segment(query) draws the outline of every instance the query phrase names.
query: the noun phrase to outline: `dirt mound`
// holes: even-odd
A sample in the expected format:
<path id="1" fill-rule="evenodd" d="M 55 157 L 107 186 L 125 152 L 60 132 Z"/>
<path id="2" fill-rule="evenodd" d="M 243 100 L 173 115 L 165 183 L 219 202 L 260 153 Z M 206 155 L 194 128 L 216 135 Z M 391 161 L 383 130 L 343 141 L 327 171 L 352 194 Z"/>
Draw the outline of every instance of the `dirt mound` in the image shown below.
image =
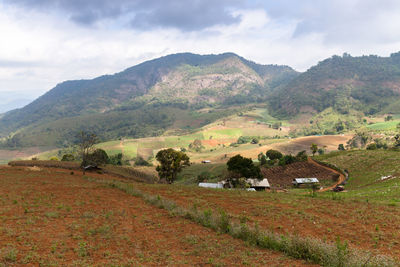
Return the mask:
<path id="1" fill-rule="evenodd" d="M 280 166 L 267 169 L 266 168 L 262 168 L 263 177 L 266 177 L 271 185 L 271 186 L 276 187 L 292 187 L 292 180 L 295 178 L 309 177 L 313 177 L 317 178 L 321 183 L 326 184 L 332 183 L 338 179 L 338 174 L 320 166 L 307 162 L 296 162 L 286 166 Z"/>

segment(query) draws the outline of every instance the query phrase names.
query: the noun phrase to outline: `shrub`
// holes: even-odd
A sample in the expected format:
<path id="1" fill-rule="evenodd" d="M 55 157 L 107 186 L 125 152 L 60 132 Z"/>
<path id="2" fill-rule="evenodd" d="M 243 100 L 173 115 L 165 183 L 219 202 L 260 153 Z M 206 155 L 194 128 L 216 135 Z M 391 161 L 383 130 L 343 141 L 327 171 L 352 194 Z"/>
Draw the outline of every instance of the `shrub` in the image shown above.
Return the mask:
<path id="1" fill-rule="evenodd" d="M 60 160 L 56 157 L 51 157 L 50 160 L 53 161 L 58 161 Z"/>
<path id="2" fill-rule="evenodd" d="M 339 144 L 338 147 L 339 152 L 340 151 L 344 151 L 345 149 L 344 145 L 343 144 Z"/>
<path id="3" fill-rule="evenodd" d="M 102 149 L 97 149 L 92 153 L 87 155 L 85 160 L 82 163 L 83 166 L 93 165 L 97 166 L 100 165 L 104 165 L 108 163 L 109 162 L 109 158 L 106 152 Z"/>
<path id="4" fill-rule="evenodd" d="M 293 156 L 289 154 L 290 155 L 286 155 L 282 157 L 279 161 L 279 165 L 282 166 L 283 166 L 296 162 L 296 157 Z"/>
<path id="5" fill-rule="evenodd" d="M 196 182 L 200 182 L 198 183 L 206 181 L 214 177 L 212 175 L 210 172 L 206 171 L 205 171 L 203 172 L 198 175 L 196 180 L 198 181 Z"/>
<path id="6" fill-rule="evenodd" d="M 271 149 L 266 152 L 266 156 L 271 160 L 280 159 L 283 157 L 282 153 L 276 150 L 273 150 Z"/>
<path id="7" fill-rule="evenodd" d="M 151 164 L 142 157 L 140 156 L 138 156 L 135 161 L 135 165 L 138 166 L 150 166 Z"/>
<path id="8" fill-rule="evenodd" d="M 109 164 L 121 166 L 122 164 L 122 157 L 123 157 L 122 153 L 118 153 L 118 154 L 113 155 L 109 157 Z"/>
<path id="9" fill-rule="evenodd" d="M 376 143 L 372 143 L 370 144 L 365 148 L 368 150 L 376 150 L 377 148 L 377 144 Z"/>
<path id="10" fill-rule="evenodd" d="M 61 160 L 62 161 L 74 161 L 75 159 L 75 157 L 71 154 L 64 154 Z"/>
<path id="11" fill-rule="evenodd" d="M 296 156 L 296 161 L 307 161 L 308 157 L 306 151 L 304 150 L 302 151 L 300 151 Z"/>

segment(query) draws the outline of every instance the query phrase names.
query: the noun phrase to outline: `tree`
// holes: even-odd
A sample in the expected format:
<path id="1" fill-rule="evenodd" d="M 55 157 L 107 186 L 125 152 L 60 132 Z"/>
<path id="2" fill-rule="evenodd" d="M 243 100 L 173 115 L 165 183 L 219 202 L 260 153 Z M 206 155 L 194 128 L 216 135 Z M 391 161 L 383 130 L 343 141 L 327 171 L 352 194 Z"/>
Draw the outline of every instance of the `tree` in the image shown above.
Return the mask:
<path id="1" fill-rule="evenodd" d="M 259 167 L 254 165 L 254 164 L 251 158 L 247 158 L 243 157 L 239 154 L 229 159 L 227 163 L 228 169 L 228 171 L 233 172 L 238 174 L 242 177 L 249 178 L 258 178 L 258 179 L 262 178 L 261 172 Z"/>
<path id="2" fill-rule="evenodd" d="M 106 152 L 102 149 L 97 149 L 90 153 L 88 154 L 83 162 L 84 164 L 84 166 L 92 165 L 96 166 L 108 164 L 110 160 Z"/>
<path id="3" fill-rule="evenodd" d="M 96 135 L 92 133 L 89 133 L 82 131 L 78 134 L 77 139 L 77 144 L 79 148 L 82 159 L 81 167 L 85 167 L 86 166 L 87 158 L 91 151 L 94 149 L 94 145 L 98 142 L 98 139 Z M 83 174 L 85 174 L 85 169 L 83 169 Z"/>
<path id="4" fill-rule="evenodd" d="M 282 157 L 279 161 L 279 166 L 284 166 L 290 164 L 291 164 L 297 161 L 295 156 L 293 156 L 289 154 L 290 155 L 286 155 Z"/>
<path id="5" fill-rule="evenodd" d="M 116 165 L 117 165 L 121 166 L 123 162 L 122 163 L 123 154 L 121 153 L 117 153 L 119 154 L 111 155 L 109 158 L 109 164 Z"/>
<path id="6" fill-rule="evenodd" d="M 156 154 L 156 158 L 160 165 L 156 169 L 161 179 L 165 179 L 170 185 L 176 179 L 177 175 L 182 169 L 185 165 L 186 166 L 190 165 L 190 161 L 188 156 L 184 153 L 170 148 L 168 149 L 161 150 Z"/>
<path id="7" fill-rule="evenodd" d="M 339 144 L 338 147 L 339 152 L 340 151 L 344 151 L 345 149 L 343 144 Z"/>
<path id="8" fill-rule="evenodd" d="M 318 150 L 318 148 L 317 144 L 313 143 L 312 143 L 310 147 L 310 149 L 313 155 L 313 157 Z"/>
<path id="9" fill-rule="evenodd" d="M 61 160 L 62 161 L 74 161 L 75 159 L 75 157 L 71 154 L 64 154 Z"/>
<path id="10" fill-rule="evenodd" d="M 386 121 L 390 121 L 393 120 L 393 116 L 391 115 L 387 115 L 389 116 L 386 116 L 384 120 Z"/>
<path id="11" fill-rule="evenodd" d="M 279 159 L 282 158 L 283 154 L 282 156 L 282 153 L 276 150 L 273 150 L 271 149 L 266 152 L 266 156 L 271 160 Z"/>
<path id="12" fill-rule="evenodd" d="M 398 134 L 394 137 L 395 139 L 394 147 L 399 148 L 400 146 L 400 134 Z"/>
<path id="13" fill-rule="evenodd" d="M 298 152 L 298 153 L 295 158 L 296 158 L 296 161 L 307 161 L 308 157 L 306 151 L 305 150 Z"/>
<path id="14" fill-rule="evenodd" d="M 261 166 L 266 164 L 267 162 L 266 156 L 261 152 L 260 153 L 258 156 L 258 159 L 260 163 Z"/>

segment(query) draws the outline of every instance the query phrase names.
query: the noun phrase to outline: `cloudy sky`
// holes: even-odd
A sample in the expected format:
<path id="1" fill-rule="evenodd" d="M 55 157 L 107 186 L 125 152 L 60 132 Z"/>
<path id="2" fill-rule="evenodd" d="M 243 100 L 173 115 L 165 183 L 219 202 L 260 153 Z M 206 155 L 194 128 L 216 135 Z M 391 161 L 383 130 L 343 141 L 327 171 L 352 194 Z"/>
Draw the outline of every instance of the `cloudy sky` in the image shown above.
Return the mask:
<path id="1" fill-rule="evenodd" d="M 400 50 L 400 1 L 396 0 L 235 0 L 52 0 L 0 0 L 0 104 L 19 98 L 33 98 L 42 94 L 63 80 L 91 78 L 104 74 L 115 73 L 146 60 L 177 52 L 190 52 L 204 54 L 214 54 L 226 52 L 233 52 L 259 63 L 289 65 L 300 71 L 304 71 L 321 60 L 335 54 L 340 55 L 345 52 L 355 55 L 373 54 L 385 56 Z"/>

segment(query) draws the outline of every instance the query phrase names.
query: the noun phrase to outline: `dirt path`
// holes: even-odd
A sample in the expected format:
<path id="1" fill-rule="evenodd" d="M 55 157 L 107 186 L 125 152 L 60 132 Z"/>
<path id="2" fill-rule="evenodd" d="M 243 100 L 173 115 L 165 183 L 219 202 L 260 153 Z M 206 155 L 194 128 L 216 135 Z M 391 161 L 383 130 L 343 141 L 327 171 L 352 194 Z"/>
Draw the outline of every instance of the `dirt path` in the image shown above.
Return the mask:
<path id="1" fill-rule="evenodd" d="M 343 174 L 336 170 L 320 164 L 315 161 L 310 157 L 308 157 L 308 162 L 315 165 L 323 168 L 335 173 L 339 175 L 339 178 L 337 182 L 333 185 L 329 187 L 318 190 L 321 192 L 329 191 L 336 187 L 338 185 L 339 185 L 343 182 L 344 182 L 346 178 L 345 177 Z"/>

